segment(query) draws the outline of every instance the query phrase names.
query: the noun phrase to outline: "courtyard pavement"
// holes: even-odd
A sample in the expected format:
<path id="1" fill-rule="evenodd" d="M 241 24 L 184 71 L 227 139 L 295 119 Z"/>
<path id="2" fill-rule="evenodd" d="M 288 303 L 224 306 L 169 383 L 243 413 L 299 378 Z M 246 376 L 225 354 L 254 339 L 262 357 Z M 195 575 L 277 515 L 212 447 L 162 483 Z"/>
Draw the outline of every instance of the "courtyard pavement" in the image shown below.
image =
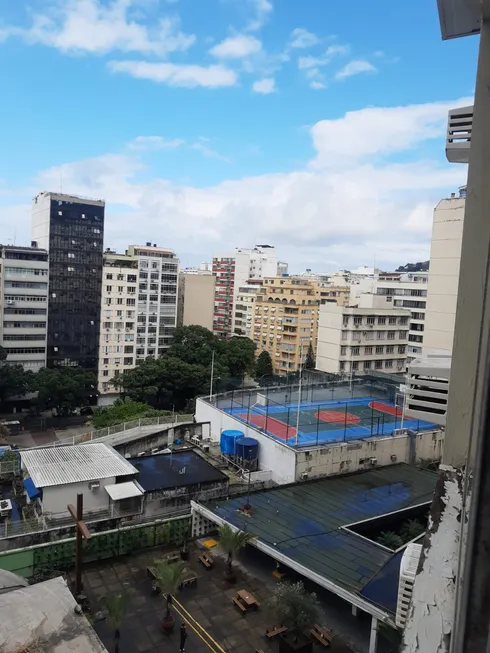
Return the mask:
<path id="1" fill-rule="evenodd" d="M 162 633 L 161 624 L 165 609 L 165 602 L 162 597 L 152 595 L 152 582 L 145 569 L 171 549 L 152 550 L 148 553 L 114 559 L 105 563 L 89 564 L 84 566 L 84 593 L 90 601 L 91 618 L 95 629 L 110 653 L 114 650 L 113 632 L 108 621 L 97 619 L 97 612 L 104 611 L 103 596 L 124 591 L 127 595 L 127 606 L 121 629 L 120 653 L 158 653 L 179 651 L 179 629 L 182 621 L 186 621 L 188 636 L 185 653 L 250 653 L 260 649 L 266 653 L 277 651 L 277 643 L 267 641 L 264 630 L 275 623 L 267 607 L 267 600 L 271 592 L 264 583 L 241 567 L 237 568 L 237 583 L 232 587 L 223 578 L 225 564 L 222 558 L 214 558 L 214 567 L 208 571 L 196 560 L 200 552 L 192 546 L 188 566 L 199 578 L 195 587 L 180 590 L 174 600 L 175 629 L 172 635 Z M 232 598 L 239 589 L 245 589 L 253 594 L 262 606 L 256 611 L 249 611 L 244 617 L 232 602 Z M 330 650 L 336 653 L 349 653 L 349 649 L 335 637 Z M 319 651 L 323 647 L 314 647 Z"/>

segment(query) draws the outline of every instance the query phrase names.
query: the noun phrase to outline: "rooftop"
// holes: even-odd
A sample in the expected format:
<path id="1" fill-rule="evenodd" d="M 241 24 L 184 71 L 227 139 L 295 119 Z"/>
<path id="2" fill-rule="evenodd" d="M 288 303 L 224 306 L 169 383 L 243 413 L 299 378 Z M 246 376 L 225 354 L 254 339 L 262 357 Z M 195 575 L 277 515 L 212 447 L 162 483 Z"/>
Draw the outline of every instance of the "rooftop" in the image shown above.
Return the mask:
<path id="1" fill-rule="evenodd" d="M 437 473 L 403 464 L 398 464 L 353 474 L 344 475 L 253 493 L 250 498 L 254 514 L 245 518 L 240 511 L 244 497 L 212 502 L 207 507 L 219 517 L 241 529 L 246 528 L 258 536 L 259 540 L 290 559 L 353 593 L 360 591 L 394 556 L 388 549 L 345 528 L 349 524 L 380 516 L 431 501 L 437 477 Z"/>
<path id="2" fill-rule="evenodd" d="M 140 486 L 146 491 L 162 490 L 191 485 L 226 481 L 228 477 L 192 450 L 188 450 L 166 454 L 158 454 L 150 456 L 132 458 L 127 460 L 139 471 L 138 480 Z"/>
<path id="3" fill-rule="evenodd" d="M 62 577 L 58 577 L 50 580 L 0 595 L 0 650 L 4 653 L 17 653 L 21 651 L 27 653 L 42 651 L 46 653 L 63 653 L 69 651 L 73 653 L 107 653 L 107 651 L 84 615 L 75 613 L 76 602 Z"/>
<path id="4" fill-rule="evenodd" d="M 99 443 L 86 444 L 30 449 L 22 451 L 21 456 L 22 465 L 28 472 L 35 486 L 40 488 L 121 476 L 133 475 L 138 472 L 133 465 L 107 444 Z"/>

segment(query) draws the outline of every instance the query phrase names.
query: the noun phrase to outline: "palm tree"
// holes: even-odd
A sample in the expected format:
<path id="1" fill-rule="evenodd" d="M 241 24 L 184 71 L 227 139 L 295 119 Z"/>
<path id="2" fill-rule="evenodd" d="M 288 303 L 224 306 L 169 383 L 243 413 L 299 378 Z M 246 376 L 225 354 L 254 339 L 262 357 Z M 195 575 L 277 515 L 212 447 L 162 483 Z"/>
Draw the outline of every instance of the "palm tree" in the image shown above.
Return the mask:
<path id="1" fill-rule="evenodd" d="M 238 551 L 254 540 L 256 536 L 248 532 L 240 530 L 234 530 L 227 524 L 223 524 L 219 529 L 219 538 L 221 547 L 223 548 L 227 555 L 227 569 L 225 573 L 226 579 L 230 582 L 234 582 L 236 579 L 233 569 L 232 563 Z"/>
<path id="2" fill-rule="evenodd" d="M 271 610 L 279 623 L 285 626 L 293 633 L 293 642 L 297 644 L 299 635 L 304 631 L 311 628 L 322 619 L 322 610 L 321 605 L 315 593 L 309 593 L 305 588 L 303 582 L 300 581 L 295 583 L 287 582 L 282 582 L 277 585 L 273 591 L 269 604 Z"/>
<path id="3" fill-rule="evenodd" d="M 160 588 L 166 597 L 166 613 L 163 622 L 163 628 L 168 631 L 172 630 L 175 622 L 175 620 L 171 613 L 172 597 L 177 591 L 182 582 L 185 569 L 185 562 L 180 562 L 170 563 L 166 560 L 160 560 L 155 562 L 155 577 Z"/>
<path id="4" fill-rule="evenodd" d="M 127 600 L 127 595 L 124 591 L 114 595 L 107 595 L 103 598 L 103 602 L 107 610 L 108 619 L 114 631 L 114 653 L 119 653 L 120 631 L 121 624 L 126 610 Z"/>

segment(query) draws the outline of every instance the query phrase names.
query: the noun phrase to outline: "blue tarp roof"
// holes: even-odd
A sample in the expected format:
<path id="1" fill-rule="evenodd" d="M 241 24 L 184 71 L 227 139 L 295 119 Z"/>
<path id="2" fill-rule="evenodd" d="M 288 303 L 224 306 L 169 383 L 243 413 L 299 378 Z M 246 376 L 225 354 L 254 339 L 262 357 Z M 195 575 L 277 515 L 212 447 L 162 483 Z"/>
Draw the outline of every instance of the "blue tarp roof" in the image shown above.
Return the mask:
<path id="1" fill-rule="evenodd" d="M 25 478 L 23 482 L 23 484 L 25 488 L 30 499 L 33 500 L 40 497 L 41 496 L 41 492 L 34 484 L 31 478 Z"/>

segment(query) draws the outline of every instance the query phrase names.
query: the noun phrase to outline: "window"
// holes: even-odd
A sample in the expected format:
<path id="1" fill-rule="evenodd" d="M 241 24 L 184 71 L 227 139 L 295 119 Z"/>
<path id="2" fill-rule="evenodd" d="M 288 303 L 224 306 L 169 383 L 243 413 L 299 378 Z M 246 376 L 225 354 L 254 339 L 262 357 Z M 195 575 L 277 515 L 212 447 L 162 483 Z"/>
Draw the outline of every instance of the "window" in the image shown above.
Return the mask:
<path id="1" fill-rule="evenodd" d="M 389 324 L 391 325 L 396 324 L 396 322 L 397 318 L 395 317 L 389 317 Z"/>
<path id="2" fill-rule="evenodd" d="M 374 332 L 370 331 L 368 332 L 366 332 L 364 337 L 365 337 L 366 340 L 374 340 Z"/>
<path id="3" fill-rule="evenodd" d="M 96 234 L 100 234 L 101 232 L 99 228 L 93 228 L 93 233 Z"/>
<path id="4" fill-rule="evenodd" d="M 359 355 L 360 351 L 360 348 L 358 347 L 351 347 L 351 355 L 355 356 Z"/>
<path id="5" fill-rule="evenodd" d="M 112 280 L 113 278 L 113 274 L 111 273 L 107 273 L 105 278 L 107 279 L 105 280 Z"/>
<path id="6" fill-rule="evenodd" d="M 359 362 L 357 361 L 353 361 L 351 364 L 351 370 L 353 371 L 357 371 L 359 367 Z"/>
<path id="7" fill-rule="evenodd" d="M 398 353 L 401 354 L 405 354 L 406 350 L 406 346 L 402 345 L 403 346 L 398 346 Z"/>
<path id="8" fill-rule="evenodd" d="M 377 338 L 378 340 L 385 339 L 385 335 L 387 333 L 384 331 L 378 331 L 377 334 Z"/>
<path id="9" fill-rule="evenodd" d="M 124 280 L 124 274 L 118 274 L 117 276 L 117 280 L 120 281 Z"/>
<path id="10" fill-rule="evenodd" d="M 387 334 L 387 339 L 391 340 L 395 339 L 396 332 L 394 331 L 388 331 Z"/>
<path id="11" fill-rule="evenodd" d="M 375 369 L 382 369 L 383 365 L 383 361 L 375 361 Z"/>
<path id="12" fill-rule="evenodd" d="M 75 258 L 75 254 L 73 253 L 68 253 L 68 258 L 73 259 Z"/>
<path id="13" fill-rule="evenodd" d="M 111 285 L 107 285 L 106 288 L 106 292 L 112 292 L 112 287 Z"/>
<path id="14" fill-rule="evenodd" d="M 406 325 L 408 322 L 408 317 L 401 317 L 399 323 L 401 325 Z"/>
<path id="15" fill-rule="evenodd" d="M 131 357 L 125 357 L 124 360 L 124 365 L 133 365 L 133 358 Z"/>
<path id="16" fill-rule="evenodd" d="M 385 368 L 392 368 L 393 366 L 393 361 L 391 360 L 386 360 L 385 363 Z"/>
<path id="17" fill-rule="evenodd" d="M 358 326 L 362 324 L 362 317 L 360 316 L 354 316 L 353 321 L 355 323 L 353 324 Z"/>
<path id="18" fill-rule="evenodd" d="M 346 331 L 342 331 L 342 334 L 341 339 L 344 341 L 348 339 L 348 332 Z"/>
<path id="19" fill-rule="evenodd" d="M 116 312 L 116 316 L 118 317 L 122 317 L 123 315 L 123 311 L 121 310 L 117 310 Z"/>
<path id="20" fill-rule="evenodd" d="M 378 356 L 378 354 L 383 354 L 384 352 L 384 347 L 382 346 L 376 346 L 376 348 L 375 352 Z"/>
<path id="21" fill-rule="evenodd" d="M 74 268 L 69 266 L 67 268 L 68 273 L 69 272 L 73 272 L 74 270 Z"/>
<path id="22" fill-rule="evenodd" d="M 103 360 L 103 364 L 106 365 L 110 364 L 109 363 L 109 359 L 108 358 L 104 358 Z"/>
<path id="23" fill-rule="evenodd" d="M 375 317 L 373 316 L 368 316 L 366 321 L 368 325 L 374 325 L 375 323 Z"/>
<path id="24" fill-rule="evenodd" d="M 384 317 L 378 317 L 378 325 L 382 325 L 386 324 L 386 318 Z"/>
<path id="25" fill-rule="evenodd" d="M 399 331 L 399 339 L 406 339 L 407 337 L 407 331 Z"/>
<path id="26" fill-rule="evenodd" d="M 107 370 L 103 370 L 103 376 L 105 377 L 109 376 L 109 371 Z"/>
<path id="27" fill-rule="evenodd" d="M 394 352 L 394 346 L 392 345 L 386 347 L 386 353 L 389 354 L 393 354 Z"/>
<path id="28" fill-rule="evenodd" d="M 118 286 L 118 292 L 121 293 L 124 291 L 124 287 L 122 286 Z"/>
<path id="29" fill-rule="evenodd" d="M 365 353 L 365 355 L 372 355 L 372 347 L 370 346 L 366 346 L 364 351 Z"/>
<path id="30" fill-rule="evenodd" d="M 365 361 L 363 365 L 365 371 L 371 369 L 371 361 Z"/>
<path id="31" fill-rule="evenodd" d="M 339 369 L 340 371 L 344 371 L 345 367 L 345 362 L 343 361 L 342 360 L 339 364 Z"/>
<path id="32" fill-rule="evenodd" d="M 123 305 L 123 299 L 121 298 L 117 298 L 116 302 L 118 306 L 119 305 Z"/>
<path id="33" fill-rule="evenodd" d="M 112 299 L 110 298 L 105 298 L 104 301 L 105 305 L 111 305 L 112 303 Z"/>

